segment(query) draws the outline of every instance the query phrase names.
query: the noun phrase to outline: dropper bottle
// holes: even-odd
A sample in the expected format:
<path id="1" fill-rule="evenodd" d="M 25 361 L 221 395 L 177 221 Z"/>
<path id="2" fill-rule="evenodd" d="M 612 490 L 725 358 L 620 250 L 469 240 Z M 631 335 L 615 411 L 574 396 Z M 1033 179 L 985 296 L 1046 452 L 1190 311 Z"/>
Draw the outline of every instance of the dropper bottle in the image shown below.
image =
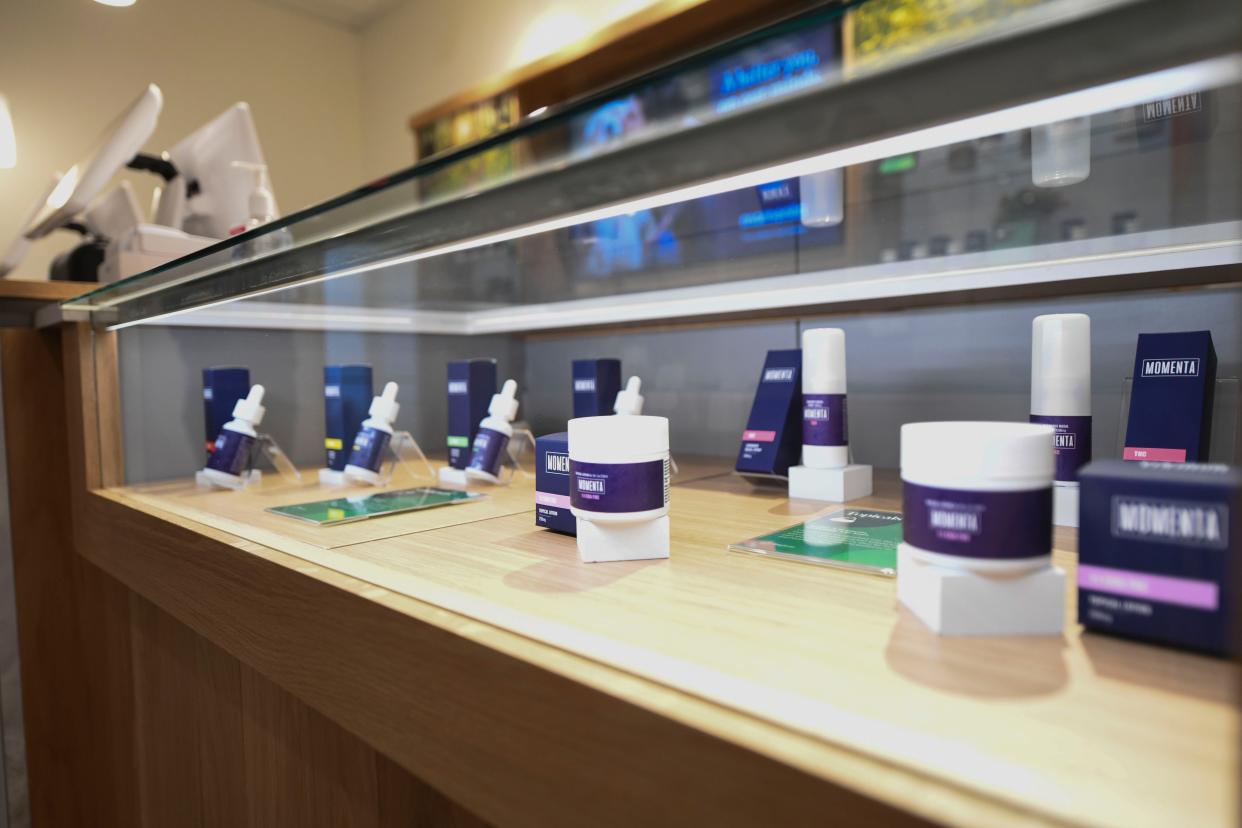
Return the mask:
<path id="1" fill-rule="evenodd" d="M 343 471 L 346 478 L 357 482 L 379 485 L 381 481 L 379 471 L 384 459 L 384 453 L 391 441 L 394 426 L 400 407 L 397 402 L 398 384 L 390 381 L 385 385 L 382 394 L 374 397 L 369 410 L 369 417 L 363 423 L 354 441 L 348 461 Z"/>
<path id="2" fill-rule="evenodd" d="M 619 415 L 642 415 L 644 399 L 640 392 L 641 386 L 641 379 L 637 376 L 632 376 L 628 379 L 627 386 L 617 394 L 614 406 L 614 414 Z"/>
<path id="3" fill-rule="evenodd" d="M 502 459 L 513 433 L 512 422 L 516 416 L 519 404 L 516 398 L 517 385 L 515 380 L 507 379 L 502 387 L 501 391 L 493 396 L 489 406 L 489 415 L 482 420 L 472 446 L 471 461 L 465 472 L 469 478 L 495 483 L 500 483 L 499 475 Z"/>
<path id="4" fill-rule="evenodd" d="M 248 472 L 257 439 L 255 428 L 262 422 L 266 410 L 262 404 L 265 390 L 262 385 L 256 384 L 251 386 L 247 397 L 237 401 L 233 411 L 233 419 L 223 426 L 203 474 L 211 483 L 230 488 L 237 488 L 242 480 L 242 476 Z"/>

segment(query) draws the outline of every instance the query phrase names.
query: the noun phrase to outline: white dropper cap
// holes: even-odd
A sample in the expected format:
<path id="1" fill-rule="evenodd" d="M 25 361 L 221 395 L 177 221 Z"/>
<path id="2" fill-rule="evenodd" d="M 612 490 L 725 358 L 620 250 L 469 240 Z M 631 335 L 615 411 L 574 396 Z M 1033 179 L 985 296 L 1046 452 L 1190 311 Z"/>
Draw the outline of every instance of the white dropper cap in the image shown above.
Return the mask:
<path id="1" fill-rule="evenodd" d="M 641 380 L 637 375 L 629 378 L 625 388 L 617 394 L 614 406 L 614 413 L 618 415 L 641 415 L 644 403 L 644 397 L 640 394 Z"/>
<path id="2" fill-rule="evenodd" d="M 254 175 L 254 186 L 249 195 L 248 206 L 250 217 L 261 222 L 267 222 L 276 218 L 276 209 L 274 196 L 270 188 L 267 165 L 240 161 L 233 161 L 232 166 L 248 170 Z"/>
<path id="3" fill-rule="evenodd" d="M 374 397 L 369 409 L 369 417 L 388 423 L 390 428 L 395 423 L 400 407 L 396 400 L 398 389 L 398 384 L 390 381 L 385 384 L 382 394 Z"/>
<path id="4" fill-rule="evenodd" d="M 1090 318 L 1085 314 L 1054 314 L 1035 317 L 1032 324 L 1031 389 L 1031 414 L 1050 416 L 1089 416 L 1091 412 L 1091 349 Z"/>
<path id="5" fill-rule="evenodd" d="M 831 394 L 846 394 L 846 375 L 845 332 L 838 328 L 818 328 L 804 331 L 802 337 L 802 389 L 804 393 Z"/>
<path id="6" fill-rule="evenodd" d="M 261 404 L 265 391 L 264 386 L 257 384 L 252 385 L 246 398 L 239 399 L 235 405 L 232 418 L 248 422 L 252 427 L 260 424 L 265 414 L 265 407 Z"/>
<path id="7" fill-rule="evenodd" d="M 517 388 L 516 380 L 508 379 L 504 383 L 500 392 L 493 395 L 488 408 L 490 416 L 501 418 L 509 422 L 513 421 L 517 413 L 519 404 L 515 397 Z"/>

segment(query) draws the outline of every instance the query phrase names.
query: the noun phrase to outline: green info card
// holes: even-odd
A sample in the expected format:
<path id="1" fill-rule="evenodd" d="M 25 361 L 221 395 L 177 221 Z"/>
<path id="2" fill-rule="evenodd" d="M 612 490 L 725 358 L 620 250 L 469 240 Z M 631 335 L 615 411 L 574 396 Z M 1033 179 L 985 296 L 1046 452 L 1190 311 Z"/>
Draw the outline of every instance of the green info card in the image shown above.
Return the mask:
<path id="1" fill-rule="evenodd" d="M 266 509 L 271 512 L 321 525 L 331 525 L 367 519 L 388 514 L 413 511 L 466 502 L 485 496 L 481 493 L 429 487 L 423 487 L 276 507 Z"/>
<path id="2" fill-rule="evenodd" d="M 889 511 L 845 508 L 773 533 L 730 545 L 729 550 L 841 568 L 889 577 L 896 576 L 897 548 L 902 539 L 901 513 Z"/>

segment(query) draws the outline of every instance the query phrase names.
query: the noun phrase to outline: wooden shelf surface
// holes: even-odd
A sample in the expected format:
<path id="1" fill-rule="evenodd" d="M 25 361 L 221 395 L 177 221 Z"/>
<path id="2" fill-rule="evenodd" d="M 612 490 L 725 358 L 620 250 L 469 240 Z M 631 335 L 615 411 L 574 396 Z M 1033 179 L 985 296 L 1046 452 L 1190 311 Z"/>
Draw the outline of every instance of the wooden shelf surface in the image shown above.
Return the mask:
<path id="1" fill-rule="evenodd" d="M 98 287 L 98 283 L 92 283 L 40 280 L 28 280 L 5 278 L 0 278 L 0 301 L 17 300 L 56 302 L 72 299 Z"/>
<path id="2" fill-rule="evenodd" d="M 255 491 L 200 494 L 186 483 L 108 489 L 105 496 L 141 511 L 195 521 L 208 533 L 223 531 L 264 547 L 371 584 L 361 595 L 402 611 L 405 598 L 531 641 L 531 662 L 548 664 L 547 648 L 579 658 L 564 674 L 583 682 L 590 676 L 619 697 L 640 698 L 669 717 L 910 812 L 955 824 L 1032 823 L 1225 826 L 1237 824 L 1238 729 L 1236 668 L 1224 661 L 1081 632 L 1074 622 L 1075 532 L 1057 530 L 1055 559 L 1070 573 L 1066 633 L 1062 638 L 940 638 L 896 605 L 894 580 L 727 552 L 726 545 L 839 507 L 753 490 L 721 461 L 684 458 L 671 500 L 673 551 L 671 560 L 587 565 L 578 562 L 574 540 L 533 526 L 533 478 L 520 478 L 482 502 L 321 529 L 263 512 L 271 504 L 316 499 L 324 490 L 271 483 Z M 899 485 L 893 473 L 878 474 L 876 496 L 850 505 L 899 509 Z"/>

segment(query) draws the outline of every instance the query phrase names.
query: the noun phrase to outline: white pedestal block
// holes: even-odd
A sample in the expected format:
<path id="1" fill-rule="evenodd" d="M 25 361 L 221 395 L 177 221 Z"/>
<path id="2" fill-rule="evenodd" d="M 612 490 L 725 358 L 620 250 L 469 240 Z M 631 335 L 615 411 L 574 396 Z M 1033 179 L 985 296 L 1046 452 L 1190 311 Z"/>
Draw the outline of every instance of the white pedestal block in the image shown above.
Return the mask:
<path id="1" fill-rule="evenodd" d="M 236 490 L 242 490 L 262 482 L 262 471 L 258 469 L 252 469 L 246 474 L 241 475 L 238 483 L 230 484 L 218 479 L 214 479 L 204 470 L 196 471 L 195 480 L 197 487 L 208 489 L 217 489 L 222 488 Z"/>
<path id="2" fill-rule="evenodd" d="M 439 469 L 438 477 L 441 485 L 456 488 L 467 488 L 470 481 L 466 474 L 465 470 L 446 466 Z"/>
<path id="3" fill-rule="evenodd" d="M 1062 633 L 1065 616 L 1065 572 L 1052 566 L 1011 576 L 987 575 L 923 563 L 915 559 L 910 547 L 903 543 L 898 546 L 897 588 L 898 599 L 932 630 L 941 635 L 1054 635 Z"/>
<path id="4" fill-rule="evenodd" d="M 846 502 L 871 495 L 873 490 L 872 466 L 868 465 L 853 464 L 837 468 L 826 469 L 812 468 L 800 465 L 789 467 L 788 493 L 790 498 L 835 502 Z"/>
<path id="5" fill-rule="evenodd" d="M 1079 506 L 1079 485 L 1075 483 L 1064 484 L 1055 483 L 1053 489 L 1054 524 L 1059 526 L 1078 527 Z"/>
<path id="6" fill-rule="evenodd" d="M 636 523 L 596 523 L 580 517 L 577 522 L 577 544 L 580 558 L 584 563 L 661 559 L 670 557 L 670 524 L 668 515 L 658 519 Z"/>
<path id="7" fill-rule="evenodd" d="M 334 470 L 327 468 L 322 468 L 318 470 L 318 479 L 320 484 L 324 486 L 337 487 L 342 487 L 350 485 L 350 482 L 343 472 Z"/>

